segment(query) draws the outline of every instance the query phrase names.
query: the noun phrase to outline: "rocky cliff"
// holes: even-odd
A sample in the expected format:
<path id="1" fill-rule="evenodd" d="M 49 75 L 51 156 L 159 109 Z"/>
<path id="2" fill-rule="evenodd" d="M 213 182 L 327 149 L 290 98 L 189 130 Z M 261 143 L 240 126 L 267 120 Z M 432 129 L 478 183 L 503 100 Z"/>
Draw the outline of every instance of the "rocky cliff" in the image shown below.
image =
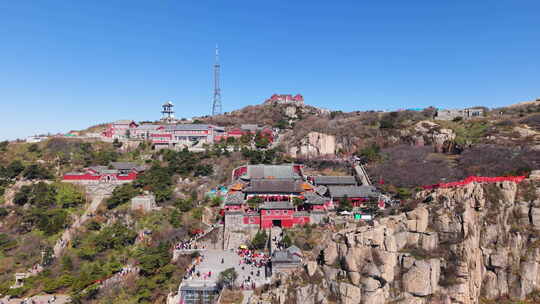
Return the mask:
<path id="1" fill-rule="evenodd" d="M 335 136 L 327 134 L 316 132 L 309 132 L 301 141 L 298 145 L 292 146 L 287 150 L 289 150 L 289 154 L 295 157 L 302 156 L 316 156 L 335 155 L 336 151 L 338 147 Z"/>
<path id="2" fill-rule="evenodd" d="M 477 303 L 484 299 L 489 300 L 504 298 L 524 299 L 540 287 L 540 182 L 531 180 L 526 180 L 520 184 L 509 182 L 490 184 L 473 183 L 459 188 L 430 190 L 419 193 L 417 197 L 420 202 L 417 207 L 407 212 L 380 218 L 371 225 L 350 224 L 345 229 L 329 235 L 314 252 L 323 250 L 318 261 L 313 260 L 305 261 L 304 271 L 281 275 L 262 297 L 277 303 Z"/>

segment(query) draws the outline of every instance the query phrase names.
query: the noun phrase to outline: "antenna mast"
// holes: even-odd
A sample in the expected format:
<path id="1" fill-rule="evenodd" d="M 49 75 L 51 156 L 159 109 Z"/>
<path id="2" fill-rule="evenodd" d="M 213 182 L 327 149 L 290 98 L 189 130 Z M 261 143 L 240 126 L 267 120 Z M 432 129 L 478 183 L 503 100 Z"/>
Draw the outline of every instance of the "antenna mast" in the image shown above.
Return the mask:
<path id="1" fill-rule="evenodd" d="M 219 50 L 217 44 L 216 46 L 215 53 L 214 76 L 214 90 L 212 108 L 212 115 L 218 115 L 222 113 L 221 93 L 220 84 L 220 71 L 219 54 Z"/>

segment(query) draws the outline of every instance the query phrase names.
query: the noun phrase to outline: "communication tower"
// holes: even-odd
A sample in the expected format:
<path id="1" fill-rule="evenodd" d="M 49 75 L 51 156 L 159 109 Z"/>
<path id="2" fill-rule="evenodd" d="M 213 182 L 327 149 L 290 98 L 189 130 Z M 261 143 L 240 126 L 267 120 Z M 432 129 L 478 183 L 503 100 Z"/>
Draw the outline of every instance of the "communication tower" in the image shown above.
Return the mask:
<path id="1" fill-rule="evenodd" d="M 212 108 L 212 115 L 218 115 L 222 113 L 221 93 L 220 84 L 220 70 L 219 55 L 219 51 L 217 45 L 216 46 L 215 53 L 214 76 L 214 90 Z"/>

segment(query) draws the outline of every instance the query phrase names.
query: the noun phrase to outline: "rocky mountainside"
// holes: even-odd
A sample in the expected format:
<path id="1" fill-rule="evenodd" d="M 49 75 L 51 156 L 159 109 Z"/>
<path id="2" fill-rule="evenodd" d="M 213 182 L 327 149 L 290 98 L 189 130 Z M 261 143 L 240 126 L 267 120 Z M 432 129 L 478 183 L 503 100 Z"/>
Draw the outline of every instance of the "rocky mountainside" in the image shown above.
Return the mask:
<path id="1" fill-rule="evenodd" d="M 418 193 L 417 198 L 421 201 L 416 208 L 401 214 L 379 218 L 370 225 L 349 224 L 346 228 L 328 235 L 313 252 L 321 251 L 318 258 L 305 261 L 304 272 L 284 275 L 267 291 L 261 294 L 262 299 L 270 299 L 275 303 L 409 303 L 487 303 L 491 300 L 508 298 L 520 301 L 535 295 L 540 284 L 540 185 L 534 174 L 520 184 L 505 182 L 490 184 L 473 183 L 458 188 L 430 190 Z"/>

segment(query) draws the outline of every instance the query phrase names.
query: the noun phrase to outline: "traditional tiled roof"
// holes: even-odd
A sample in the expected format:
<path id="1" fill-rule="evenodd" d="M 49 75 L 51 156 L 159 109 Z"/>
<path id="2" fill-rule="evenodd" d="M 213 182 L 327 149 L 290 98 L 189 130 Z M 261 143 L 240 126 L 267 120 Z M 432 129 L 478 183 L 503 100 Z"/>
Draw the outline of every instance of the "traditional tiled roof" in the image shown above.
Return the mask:
<path id="1" fill-rule="evenodd" d="M 132 170 L 134 169 L 139 172 L 146 170 L 144 166 L 140 166 L 134 163 L 128 162 L 112 162 L 110 166 L 112 167 L 112 169 L 108 166 L 100 166 L 102 165 L 88 167 L 88 169 L 95 171 L 99 174 L 115 174 L 119 173 L 119 170 Z"/>
<path id="2" fill-rule="evenodd" d="M 304 195 L 305 199 L 306 199 L 305 203 L 307 204 L 314 205 L 322 205 L 324 204 L 326 200 L 324 197 L 320 196 L 313 192 L 306 192 Z"/>
<path id="3" fill-rule="evenodd" d="M 244 203 L 244 193 L 240 192 L 231 192 L 226 195 L 224 203 L 226 205 L 240 205 Z"/>
<path id="4" fill-rule="evenodd" d="M 314 184 L 317 185 L 357 185 L 357 182 L 354 176 L 315 176 L 314 179 Z"/>
<path id="5" fill-rule="evenodd" d="M 282 179 L 300 179 L 301 177 L 294 171 L 294 167 L 291 165 L 249 165 L 248 167 L 247 176 L 252 179 L 261 179 L 265 178 Z"/>
<path id="6" fill-rule="evenodd" d="M 331 197 L 336 198 L 344 198 L 342 197 L 354 198 L 359 197 L 364 198 L 373 197 L 377 197 L 379 194 L 373 186 L 329 186 L 328 188 Z"/>
<path id="7" fill-rule="evenodd" d="M 250 181 L 250 185 L 243 192 L 250 193 L 299 193 L 304 191 L 301 186 L 301 182 L 290 179 L 255 179 Z"/>
<path id="8" fill-rule="evenodd" d="M 266 202 L 258 207 L 260 208 L 258 209 L 295 209 L 295 207 L 288 201 L 275 201 L 271 202 Z"/>
<path id="9" fill-rule="evenodd" d="M 108 172 L 106 171 L 112 171 L 110 170 L 109 170 L 107 166 L 103 166 L 99 165 L 100 166 L 92 166 L 87 168 L 95 171 L 100 174 L 104 174 Z M 115 169 L 113 173 L 115 173 L 117 172 Z"/>
<path id="10" fill-rule="evenodd" d="M 248 130 L 254 132 L 258 130 L 263 129 L 256 124 L 242 124 L 240 128 L 243 130 Z"/>
<path id="11" fill-rule="evenodd" d="M 212 128 L 219 129 L 223 129 L 222 127 L 206 124 L 176 124 L 174 125 L 165 125 L 165 129 L 171 131 L 188 131 L 193 130 L 202 131 L 207 130 Z"/>
<path id="12" fill-rule="evenodd" d="M 325 195 L 327 193 L 328 189 L 326 186 L 320 185 L 315 188 L 315 192 L 321 195 Z"/>
<path id="13" fill-rule="evenodd" d="M 163 125 L 151 124 L 144 124 L 146 125 L 141 125 L 136 128 L 138 130 L 155 130 L 162 126 Z"/>

